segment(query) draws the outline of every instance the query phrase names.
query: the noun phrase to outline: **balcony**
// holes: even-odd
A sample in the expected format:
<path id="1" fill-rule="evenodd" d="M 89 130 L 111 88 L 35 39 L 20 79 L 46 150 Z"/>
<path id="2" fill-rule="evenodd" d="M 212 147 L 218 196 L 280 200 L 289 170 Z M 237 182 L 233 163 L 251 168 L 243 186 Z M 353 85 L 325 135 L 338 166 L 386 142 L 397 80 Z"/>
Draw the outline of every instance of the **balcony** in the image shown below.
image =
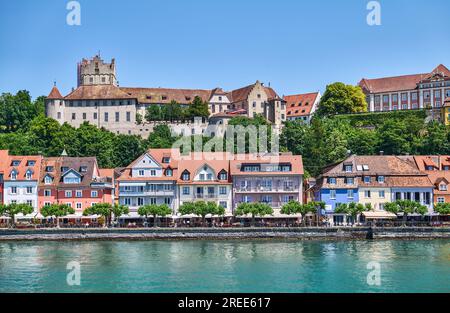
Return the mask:
<path id="1" fill-rule="evenodd" d="M 236 207 L 243 203 L 261 203 L 269 205 L 271 208 L 275 209 L 279 209 L 285 204 L 287 203 L 283 202 L 267 202 L 253 201 L 251 202 L 237 201 L 235 204 Z"/>
<path id="2" fill-rule="evenodd" d="M 241 187 L 234 188 L 234 192 L 237 193 L 272 193 L 277 192 L 275 193 L 281 192 L 292 193 L 296 193 L 300 192 L 299 187 L 300 186 L 287 186 L 283 187 L 245 187 L 241 188 Z"/>
<path id="3" fill-rule="evenodd" d="M 202 199 L 207 200 L 218 199 L 219 197 L 219 195 L 217 194 L 194 194 L 194 198 L 197 199 Z"/>

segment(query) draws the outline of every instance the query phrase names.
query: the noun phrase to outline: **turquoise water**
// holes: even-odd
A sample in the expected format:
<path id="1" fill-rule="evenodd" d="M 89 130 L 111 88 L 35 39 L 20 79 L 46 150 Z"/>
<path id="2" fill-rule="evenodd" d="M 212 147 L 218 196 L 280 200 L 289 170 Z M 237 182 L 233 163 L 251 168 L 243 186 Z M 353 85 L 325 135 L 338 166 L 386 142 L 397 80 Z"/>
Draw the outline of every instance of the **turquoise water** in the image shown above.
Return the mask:
<path id="1" fill-rule="evenodd" d="M 338 242 L 250 241 L 127 241 L 106 242 L 102 241 L 86 242 L 0 242 L 0 292 L 288 292 L 450 292 L 450 240 L 437 240 L 432 241 L 352 241 Z M 80 262 L 80 286 L 69 286 L 66 281 L 68 263 L 73 261 Z M 380 286 L 367 284 L 368 262 L 379 262 Z"/>

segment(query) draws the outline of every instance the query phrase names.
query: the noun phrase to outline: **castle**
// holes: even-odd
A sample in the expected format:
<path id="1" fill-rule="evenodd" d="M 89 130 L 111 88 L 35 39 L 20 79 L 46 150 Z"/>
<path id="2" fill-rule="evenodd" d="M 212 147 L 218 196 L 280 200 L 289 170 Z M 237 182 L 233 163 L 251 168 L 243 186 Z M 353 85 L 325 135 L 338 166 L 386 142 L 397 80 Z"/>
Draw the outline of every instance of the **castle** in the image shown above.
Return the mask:
<path id="1" fill-rule="evenodd" d="M 119 86 L 116 74 L 116 66 L 114 58 L 110 63 L 104 62 L 98 54 L 89 60 L 83 59 L 78 65 L 77 69 L 78 77 L 78 87 L 64 97 L 55 85 L 46 99 L 46 115 L 56 120 L 61 124 L 66 123 L 78 128 L 82 123 L 87 122 L 100 128 L 104 128 L 118 134 L 131 134 L 146 137 L 151 132 L 154 125 L 150 124 L 137 124 L 136 119 L 137 113 L 144 117 L 148 107 L 154 105 L 163 106 L 175 101 L 182 106 L 189 106 L 195 97 L 199 97 L 209 105 L 210 119 L 217 123 L 224 124 L 228 119 L 237 115 L 253 117 L 259 114 L 278 127 L 286 120 L 286 103 L 272 88 L 265 86 L 259 81 L 245 87 L 226 92 L 220 88 L 210 89 L 181 89 L 159 88 L 135 88 Z M 192 128 L 191 134 L 201 134 L 209 123 L 205 123 Z M 176 132 L 183 134 L 184 132 L 178 124 L 174 124 L 170 127 Z"/>

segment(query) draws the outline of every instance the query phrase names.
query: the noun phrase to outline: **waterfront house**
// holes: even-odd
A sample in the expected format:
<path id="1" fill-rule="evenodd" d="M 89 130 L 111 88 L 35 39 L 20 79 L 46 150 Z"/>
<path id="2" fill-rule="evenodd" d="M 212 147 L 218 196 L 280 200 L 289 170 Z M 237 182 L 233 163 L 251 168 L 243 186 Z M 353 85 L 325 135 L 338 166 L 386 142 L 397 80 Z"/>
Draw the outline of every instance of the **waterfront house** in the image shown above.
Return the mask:
<path id="1" fill-rule="evenodd" d="M 233 181 L 233 207 L 236 208 L 239 204 L 257 202 L 265 203 L 271 206 L 274 210 L 275 216 L 279 215 L 279 211 L 282 206 L 292 200 L 303 203 L 303 164 L 301 156 L 288 153 L 282 153 L 278 155 L 236 155 L 231 163 L 230 168 Z"/>
<path id="2" fill-rule="evenodd" d="M 139 207 L 151 204 L 166 204 L 175 212 L 177 205 L 177 199 L 176 184 L 178 172 L 179 150 L 171 149 L 150 149 L 121 171 L 121 175 L 118 179 L 119 197 L 119 203 L 130 207 L 130 217 L 137 217 L 137 211 Z"/>
<path id="3" fill-rule="evenodd" d="M 3 179 L 4 191 L 3 200 L 6 205 L 15 203 L 19 204 L 22 203 L 27 204 L 34 208 L 34 215 L 38 214 L 38 185 L 42 156 L 13 156 L 3 153 L 4 160 L 1 161 L 6 163 Z"/>
<path id="4" fill-rule="evenodd" d="M 114 203 L 114 179 L 113 170 L 105 169 L 99 169 L 96 157 L 75 157 L 62 156 L 58 157 L 43 158 L 40 174 L 39 185 L 39 209 L 46 205 L 57 204 L 65 204 L 73 208 L 77 216 L 81 216 L 84 210 L 93 205 L 99 203 Z"/>
<path id="5" fill-rule="evenodd" d="M 225 216 L 230 216 L 232 213 L 232 186 L 230 172 L 230 166 L 229 157 L 224 153 L 216 153 L 210 152 L 208 153 L 193 153 L 182 157 L 179 163 L 179 168 L 177 180 L 177 185 L 179 197 L 179 203 L 181 207 L 182 203 L 199 201 L 214 202 L 225 209 Z"/>
<path id="6" fill-rule="evenodd" d="M 427 174 L 433 186 L 434 203 L 450 203 L 450 155 L 445 155 L 443 156 L 414 156 L 414 159 L 419 169 Z"/>
<path id="7" fill-rule="evenodd" d="M 326 205 L 323 214 L 331 218 L 334 214 L 335 209 L 342 203 L 348 204 L 352 202 L 370 205 L 376 211 L 383 211 L 385 203 L 406 199 L 418 202 L 428 207 L 431 214 L 433 206 L 433 186 L 426 173 L 420 171 L 416 165 L 413 157 L 405 156 L 359 156 L 353 155 L 341 162 L 326 167 L 318 178 L 315 190 L 316 200 L 324 201 Z"/>

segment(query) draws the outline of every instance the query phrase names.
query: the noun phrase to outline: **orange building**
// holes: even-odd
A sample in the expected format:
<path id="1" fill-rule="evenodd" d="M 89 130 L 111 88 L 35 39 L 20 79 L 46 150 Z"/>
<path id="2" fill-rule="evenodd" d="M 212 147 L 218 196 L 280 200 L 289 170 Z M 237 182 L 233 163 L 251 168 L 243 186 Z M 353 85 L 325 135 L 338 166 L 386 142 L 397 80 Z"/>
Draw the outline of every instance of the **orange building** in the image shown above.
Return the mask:
<path id="1" fill-rule="evenodd" d="M 417 165 L 420 170 L 428 174 L 430 180 L 434 186 L 434 203 L 450 203 L 450 156 L 415 156 L 414 158 Z"/>
<path id="2" fill-rule="evenodd" d="M 38 191 L 38 196 L 39 208 L 48 205 L 56 203 L 61 204 L 66 204 L 74 208 L 77 215 L 81 215 L 85 209 L 97 203 L 114 203 L 114 170 L 110 169 L 99 169 L 96 158 L 94 157 L 74 157 L 60 156 L 62 157 L 44 158 L 42 162 Z"/>

